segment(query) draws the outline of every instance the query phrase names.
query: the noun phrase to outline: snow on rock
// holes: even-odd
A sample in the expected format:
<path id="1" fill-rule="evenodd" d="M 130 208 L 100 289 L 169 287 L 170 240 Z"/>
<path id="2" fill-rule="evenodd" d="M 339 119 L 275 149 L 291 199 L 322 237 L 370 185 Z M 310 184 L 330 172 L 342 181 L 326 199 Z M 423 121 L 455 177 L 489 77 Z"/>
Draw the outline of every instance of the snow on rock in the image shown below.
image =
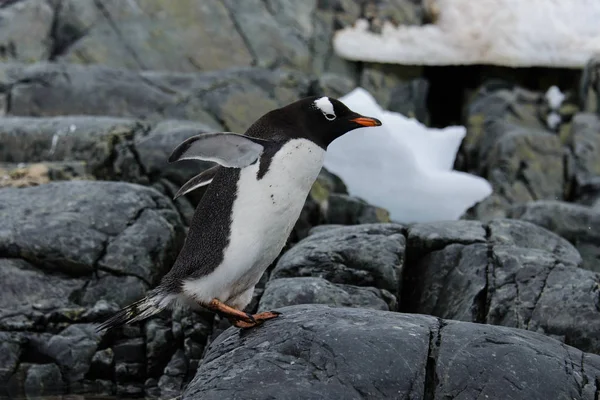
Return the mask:
<path id="1" fill-rule="evenodd" d="M 467 209 L 491 194 L 492 188 L 485 179 L 465 173 L 452 170 L 455 157 L 466 131 L 464 127 L 456 126 L 443 129 L 430 129 L 413 119 L 406 118 L 401 114 L 383 110 L 366 90 L 358 88 L 339 99 L 353 110 L 364 115 L 380 119 L 384 125 L 379 127 L 359 128 L 337 139 L 329 146 L 325 160 L 325 168 L 341 177 L 351 194 L 390 211 L 392 220 L 403 223 L 458 219 Z"/>
<path id="2" fill-rule="evenodd" d="M 420 65 L 492 64 L 516 67 L 537 66 L 566 67 L 578 68 L 584 66 L 588 59 L 600 50 L 600 0 L 434 0 L 432 8 L 437 17 L 436 23 L 419 26 L 394 26 L 386 22 L 380 34 L 369 32 L 367 20 L 359 20 L 354 26 L 338 31 L 334 39 L 334 50 L 345 59 L 399 64 Z"/>

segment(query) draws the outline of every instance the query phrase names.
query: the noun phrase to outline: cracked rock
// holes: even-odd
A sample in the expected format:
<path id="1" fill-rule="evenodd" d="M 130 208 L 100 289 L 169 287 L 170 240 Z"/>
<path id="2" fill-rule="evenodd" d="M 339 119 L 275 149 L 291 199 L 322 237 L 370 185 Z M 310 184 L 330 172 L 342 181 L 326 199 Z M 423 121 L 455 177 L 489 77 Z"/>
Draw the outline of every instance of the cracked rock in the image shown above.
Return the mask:
<path id="1" fill-rule="evenodd" d="M 30 65 L 0 64 L 0 84 L 6 87 L 11 99 L 6 115 L 15 116 L 56 116 L 79 115 L 125 117 L 156 121 L 168 119 L 200 121 L 214 128 L 221 126 L 225 129 L 242 133 L 260 116 L 278 106 L 283 106 L 309 94 L 311 82 L 307 74 L 290 70 L 270 70 L 259 68 L 232 69 L 202 73 L 183 73 L 155 71 L 135 71 L 97 66 L 86 66 L 67 64 L 44 63 Z"/>
<path id="2" fill-rule="evenodd" d="M 463 322 L 439 320 L 429 316 L 350 308 L 336 308 L 320 305 L 303 305 L 282 308 L 283 315 L 262 325 L 260 329 L 243 332 L 233 328 L 226 331 L 212 343 L 195 377 L 183 393 L 183 399 L 211 399 L 234 398 L 244 399 L 295 398 L 377 399 L 386 398 L 450 398 L 459 397 L 474 398 L 481 393 L 483 397 L 494 400 L 506 399 L 509 392 L 512 399 L 544 400 L 550 398 L 578 398 L 593 400 L 596 378 L 600 372 L 600 356 L 585 353 L 539 334 L 521 330 Z"/>
<path id="3" fill-rule="evenodd" d="M 582 267 L 600 273 L 600 211 L 583 205 L 554 201 L 539 201 L 528 203 L 511 211 L 511 217 L 530 222 L 545 228 L 570 241 L 578 250 L 582 258 Z"/>
<path id="4" fill-rule="evenodd" d="M 397 224 L 365 224 L 361 225 L 338 227 L 334 226 L 330 229 L 317 231 L 301 241 L 281 256 L 272 273 L 271 279 L 295 277 L 321 277 L 333 283 L 373 287 L 386 290 L 395 295 L 399 293 L 400 283 L 400 277 L 404 259 L 405 239 L 403 235 L 404 228 Z"/>
<path id="5" fill-rule="evenodd" d="M 565 153 L 560 137 L 547 129 L 540 107 L 544 95 L 506 84 L 495 88 L 490 85 L 481 88 L 467 108 L 468 117 L 467 134 L 463 143 L 460 169 L 482 176 L 488 180 L 493 187 L 494 193 L 470 210 L 468 214 L 472 219 L 487 220 L 506 217 L 508 209 L 514 205 L 536 200 L 562 200 L 565 195 L 565 187 L 570 177 L 566 172 Z"/>
<path id="6" fill-rule="evenodd" d="M 470 242 L 459 237 L 441 246 L 421 246 L 413 249 L 413 243 L 428 243 L 427 233 L 430 229 L 415 225 L 409 229 L 407 260 L 404 272 L 402 310 L 432 315 L 443 318 L 491 324 L 530 330 L 546 334 L 587 352 L 600 353 L 600 275 L 580 268 L 582 261 L 576 249 L 564 239 L 538 226 L 520 220 L 495 220 L 483 227 L 487 233 L 483 242 L 479 240 Z M 471 221 L 446 222 L 448 229 L 454 224 L 456 232 L 465 231 L 470 224 L 472 230 L 478 223 Z"/>
<path id="7" fill-rule="evenodd" d="M 362 287 L 331 283 L 322 278 L 304 277 L 298 278 L 287 278 L 275 279 L 268 282 L 259 303 L 259 312 L 271 310 L 291 305 L 302 304 L 326 304 L 334 306 L 368 308 L 387 311 L 396 309 L 396 298 L 385 290 L 369 287 Z"/>

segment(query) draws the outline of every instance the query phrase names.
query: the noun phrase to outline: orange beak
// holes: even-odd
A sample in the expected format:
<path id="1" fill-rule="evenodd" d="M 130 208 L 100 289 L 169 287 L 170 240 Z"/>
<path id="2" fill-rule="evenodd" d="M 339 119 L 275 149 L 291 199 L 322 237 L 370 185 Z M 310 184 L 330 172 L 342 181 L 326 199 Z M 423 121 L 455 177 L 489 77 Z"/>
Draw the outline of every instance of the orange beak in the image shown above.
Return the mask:
<path id="1" fill-rule="evenodd" d="M 351 121 L 365 127 L 380 126 L 383 124 L 378 120 L 374 118 L 366 117 L 360 117 L 358 118 L 352 119 Z"/>

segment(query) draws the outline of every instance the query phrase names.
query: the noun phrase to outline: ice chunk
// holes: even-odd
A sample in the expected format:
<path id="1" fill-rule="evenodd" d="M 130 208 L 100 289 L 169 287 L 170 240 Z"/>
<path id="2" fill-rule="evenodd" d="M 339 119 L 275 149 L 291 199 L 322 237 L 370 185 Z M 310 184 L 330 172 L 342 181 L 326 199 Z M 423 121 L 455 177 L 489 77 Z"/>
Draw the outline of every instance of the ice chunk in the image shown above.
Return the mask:
<path id="1" fill-rule="evenodd" d="M 485 179 L 465 173 L 452 170 L 457 151 L 466 133 L 465 128 L 459 126 L 442 129 L 430 129 L 415 120 L 396 113 L 383 110 L 366 90 L 357 88 L 339 100 L 353 110 L 364 115 L 380 119 L 384 125 L 379 127 L 359 128 L 337 139 L 329 146 L 325 160 L 325 167 L 342 178 L 351 194 L 390 211 L 392 219 L 399 222 L 423 222 L 458 219 L 468 208 L 491 194 L 492 188 Z"/>

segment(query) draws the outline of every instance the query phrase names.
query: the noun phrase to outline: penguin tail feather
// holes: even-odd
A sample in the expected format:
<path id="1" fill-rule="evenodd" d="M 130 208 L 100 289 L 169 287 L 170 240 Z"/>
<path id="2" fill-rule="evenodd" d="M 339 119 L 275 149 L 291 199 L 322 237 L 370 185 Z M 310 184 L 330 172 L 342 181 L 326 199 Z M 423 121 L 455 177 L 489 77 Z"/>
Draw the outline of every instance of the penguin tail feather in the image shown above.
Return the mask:
<path id="1" fill-rule="evenodd" d="M 148 296 L 123 308 L 98 326 L 95 330 L 98 332 L 115 328 L 131 323 L 137 322 L 159 313 L 164 310 L 165 307 L 158 306 L 154 300 L 153 296 Z"/>

